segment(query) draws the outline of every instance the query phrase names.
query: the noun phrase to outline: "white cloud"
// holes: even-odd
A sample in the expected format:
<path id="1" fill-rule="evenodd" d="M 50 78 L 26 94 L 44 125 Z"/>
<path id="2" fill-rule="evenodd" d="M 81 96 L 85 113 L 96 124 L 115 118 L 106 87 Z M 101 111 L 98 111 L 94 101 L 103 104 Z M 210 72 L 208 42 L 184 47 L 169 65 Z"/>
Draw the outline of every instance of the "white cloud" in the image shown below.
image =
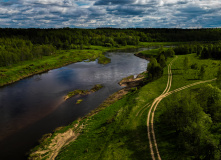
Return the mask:
<path id="1" fill-rule="evenodd" d="M 120 0 L 56 0 L 10 0 L 6 2 L 0 2 L 0 17 L 1 27 L 43 27 L 41 28 L 50 27 L 83 27 L 92 28 L 104 26 L 125 27 L 185 27 L 183 28 L 200 26 L 205 27 L 221 27 L 221 10 L 220 12 L 221 1 L 217 0 Z"/>

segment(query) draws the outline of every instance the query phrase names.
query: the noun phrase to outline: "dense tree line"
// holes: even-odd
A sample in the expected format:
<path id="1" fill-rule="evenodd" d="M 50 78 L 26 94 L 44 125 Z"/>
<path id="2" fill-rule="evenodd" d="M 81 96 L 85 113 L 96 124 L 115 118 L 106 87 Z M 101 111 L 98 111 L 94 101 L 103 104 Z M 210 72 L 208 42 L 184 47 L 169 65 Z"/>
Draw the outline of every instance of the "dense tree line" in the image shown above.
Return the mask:
<path id="1" fill-rule="evenodd" d="M 127 45 L 136 45 L 141 41 L 152 41 L 149 35 L 142 32 L 140 32 L 132 30 L 124 30 L 94 29 L 75 29 L 65 28 L 63 29 L 0 29 L 0 37 L 11 37 L 18 37 L 26 40 L 30 40 L 33 44 L 51 44 L 57 48 L 58 49 L 69 49 L 73 48 L 75 49 L 77 48 L 82 49 L 90 45 L 108 46 L 109 47 L 114 46 L 116 47 L 120 45 L 124 46 Z"/>
<path id="2" fill-rule="evenodd" d="M 37 45 L 33 45 L 31 41 L 17 38 L 0 38 L 0 66 L 7 66 L 11 64 L 14 64 L 20 61 L 31 60 L 31 59 L 40 58 L 43 56 L 46 56 L 51 55 L 55 53 L 55 49 L 52 45 L 48 44 Z"/>
<path id="3" fill-rule="evenodd" d="M 182 55 L 194 53 L 197 53 L 198 56 L 203 59 L 207 59 L 209 58 L 221 60 L 221 43 L 219 42 L 213 42 L 215 43 L 211 43 L 207 44 L 208 43 L 202 44 L 201 43 L 195 44 L 190 44 L 180 45 L 176 47 L 173 49 L 176 55 Z"/>
<path id="4" fill-rule="evenodd" d="M 142 28 L 132 29 L 103 28 L 93 29 L 73 29 L 69 28 L 57 29 L 19 29 L 5 28 L 7 29 L 0 28 L 0 38 L 5 38 L 18 37 L 26 40 L 30 40 L 34 44 L 51 44 L 59 48 L 67 49 L 70 48 L 79 48 L 83 45 L 100 45 L 104 46 L 106 45 L 110 46 L 125 45 L 135 45 L 141 42 L 156 42 L 154 41 L 163 42 L 196 41 L 216 41 L 221 40 L 221 29 L 173 29 L 175 28 L 169 29 L 148 29 Z"/>
<path id="5" fill-rule="evenodd" d="M 44 55 L 49 55 L 54 54 L 55 49 L 81 49 L 90 48 L 90 45 L 95 45 L 111 47 L 116 47 L 130 45 L 137 45 L 141 42 L 152 42 L 159 41 L 157 42 L 182 41 L 217 41 L 221 39 L 221 29 L 157 29 L 133 28 L 125 29 L 109 28 L 87 29 L 64 28 L 60 29 L 34 29 L 36 28 L 26 29 L 0 28 L 0 66 L 5 66 L 22 61 L 31 59 L 36 58 L 40 58 Z M 199 45 L 191 46 L 185 45 L 173 50 L 178 54 L 185 54 L 193 52 L 197 52 L 202 58 L 206 57 L 213 57 L 217 59 L 221 59 L 221 49 L 220 45 L 213 45 L 203 46 Z M 166 58 L 168 53 L 161 55 L 157 58 L 158 63 L 164 63 L 164 56 Z"/>
<path id="6" fill-rule="evenodd" d="M 211 85 L 205 85 L 205 86 L 196 90 L 191 92 L 187 92 L 183 93 L 185 95 L 177 94 L 176 96 L 172 96 L 165 101 L 163 111 L 160 117 L 160 124 L 165 127 L 164 130 L 167 130 L 167 134 L 170 134 L 171 139 L 174 139 L 173 145 L 175 145 L 174 148 L 179 155 L 175 159 L 192 159 L 219 160 L 221 157 L 221 135 L 220 137 L 221 124 L 220 120 L 221 116 L 221 90 L 218 88 Z"/>

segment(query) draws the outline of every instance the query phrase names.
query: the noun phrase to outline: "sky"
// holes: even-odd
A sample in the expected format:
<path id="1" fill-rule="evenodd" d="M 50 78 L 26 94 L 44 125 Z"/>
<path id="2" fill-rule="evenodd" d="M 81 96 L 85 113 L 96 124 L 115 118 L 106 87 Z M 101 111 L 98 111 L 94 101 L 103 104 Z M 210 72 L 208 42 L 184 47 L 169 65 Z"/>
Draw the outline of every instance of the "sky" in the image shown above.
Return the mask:
<path id="1" fill-rule="evenodd" d="M 0 0 L 0 28 L 61 28 L 65 27 L 76 28 L 92 28 L 103 27 L 126 28 L 204 28 L 221 27 L 221 0 Z"/>

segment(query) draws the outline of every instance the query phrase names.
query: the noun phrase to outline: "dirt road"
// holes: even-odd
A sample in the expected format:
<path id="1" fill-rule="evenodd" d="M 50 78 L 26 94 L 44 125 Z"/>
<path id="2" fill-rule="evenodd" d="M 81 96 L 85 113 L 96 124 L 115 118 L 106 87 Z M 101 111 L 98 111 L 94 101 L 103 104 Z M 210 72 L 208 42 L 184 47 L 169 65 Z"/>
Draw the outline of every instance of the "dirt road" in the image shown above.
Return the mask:
<path id="1" fill-rule="evenodd" d="M 150 150 L 152 159 L 155 160 L 155 154 L 157 154 L 157 158 L 160 160 L 161 160 L 161 159 L 158 149 L 155 136 L 153 123 L 154 117 L 154 112 L 157 106 L 160 101 L 162 96 L 167 93 L 168 93 L 171 87 L 172 81 L 172 75 L 171 66 L 173 62 L 177 57 L 177 55 L 170 63 L 168 66 L 168 78 L 167 85 L 165 89 L 161 95 L 155 99 L 150 108 L 149 113 L 148 111 L 147 122 L 147 131 L 149 143 Z M 153 147 L 153 146 L 155 146 L 155 152 Z M 154 109 L 152 113 L 152 111 L 153 107 Z M 150 121 L 150 117 L 151 119 L 151 124 Z"/>

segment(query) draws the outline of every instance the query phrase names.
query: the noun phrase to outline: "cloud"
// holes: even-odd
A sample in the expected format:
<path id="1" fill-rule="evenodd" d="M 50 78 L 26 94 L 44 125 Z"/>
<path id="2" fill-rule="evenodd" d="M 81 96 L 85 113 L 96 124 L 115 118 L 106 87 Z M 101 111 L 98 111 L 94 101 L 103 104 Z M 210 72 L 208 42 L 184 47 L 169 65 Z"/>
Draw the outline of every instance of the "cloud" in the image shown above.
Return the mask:
<path id="1" fill-rule="evenodd" d="M 96 1 L 94 5 L 121 5 L 132 4 L 136 2 L 136 0 L 99 0 L 97 1 Z"/>
<path id="2" fill-rule="evenodd" d="M 217 0 L 0 0 L 0 27 L 21 27 L 25 28 L 38 27 L 42 28 L 65 27 L 83 27 L 87 28 L 106 27 L 110 26 L 113 27 L 167 27 L 181 27 L 185 28 L 202 27 L 221 27 L 221 13 L 220 11 L 221 1 Z"/>

